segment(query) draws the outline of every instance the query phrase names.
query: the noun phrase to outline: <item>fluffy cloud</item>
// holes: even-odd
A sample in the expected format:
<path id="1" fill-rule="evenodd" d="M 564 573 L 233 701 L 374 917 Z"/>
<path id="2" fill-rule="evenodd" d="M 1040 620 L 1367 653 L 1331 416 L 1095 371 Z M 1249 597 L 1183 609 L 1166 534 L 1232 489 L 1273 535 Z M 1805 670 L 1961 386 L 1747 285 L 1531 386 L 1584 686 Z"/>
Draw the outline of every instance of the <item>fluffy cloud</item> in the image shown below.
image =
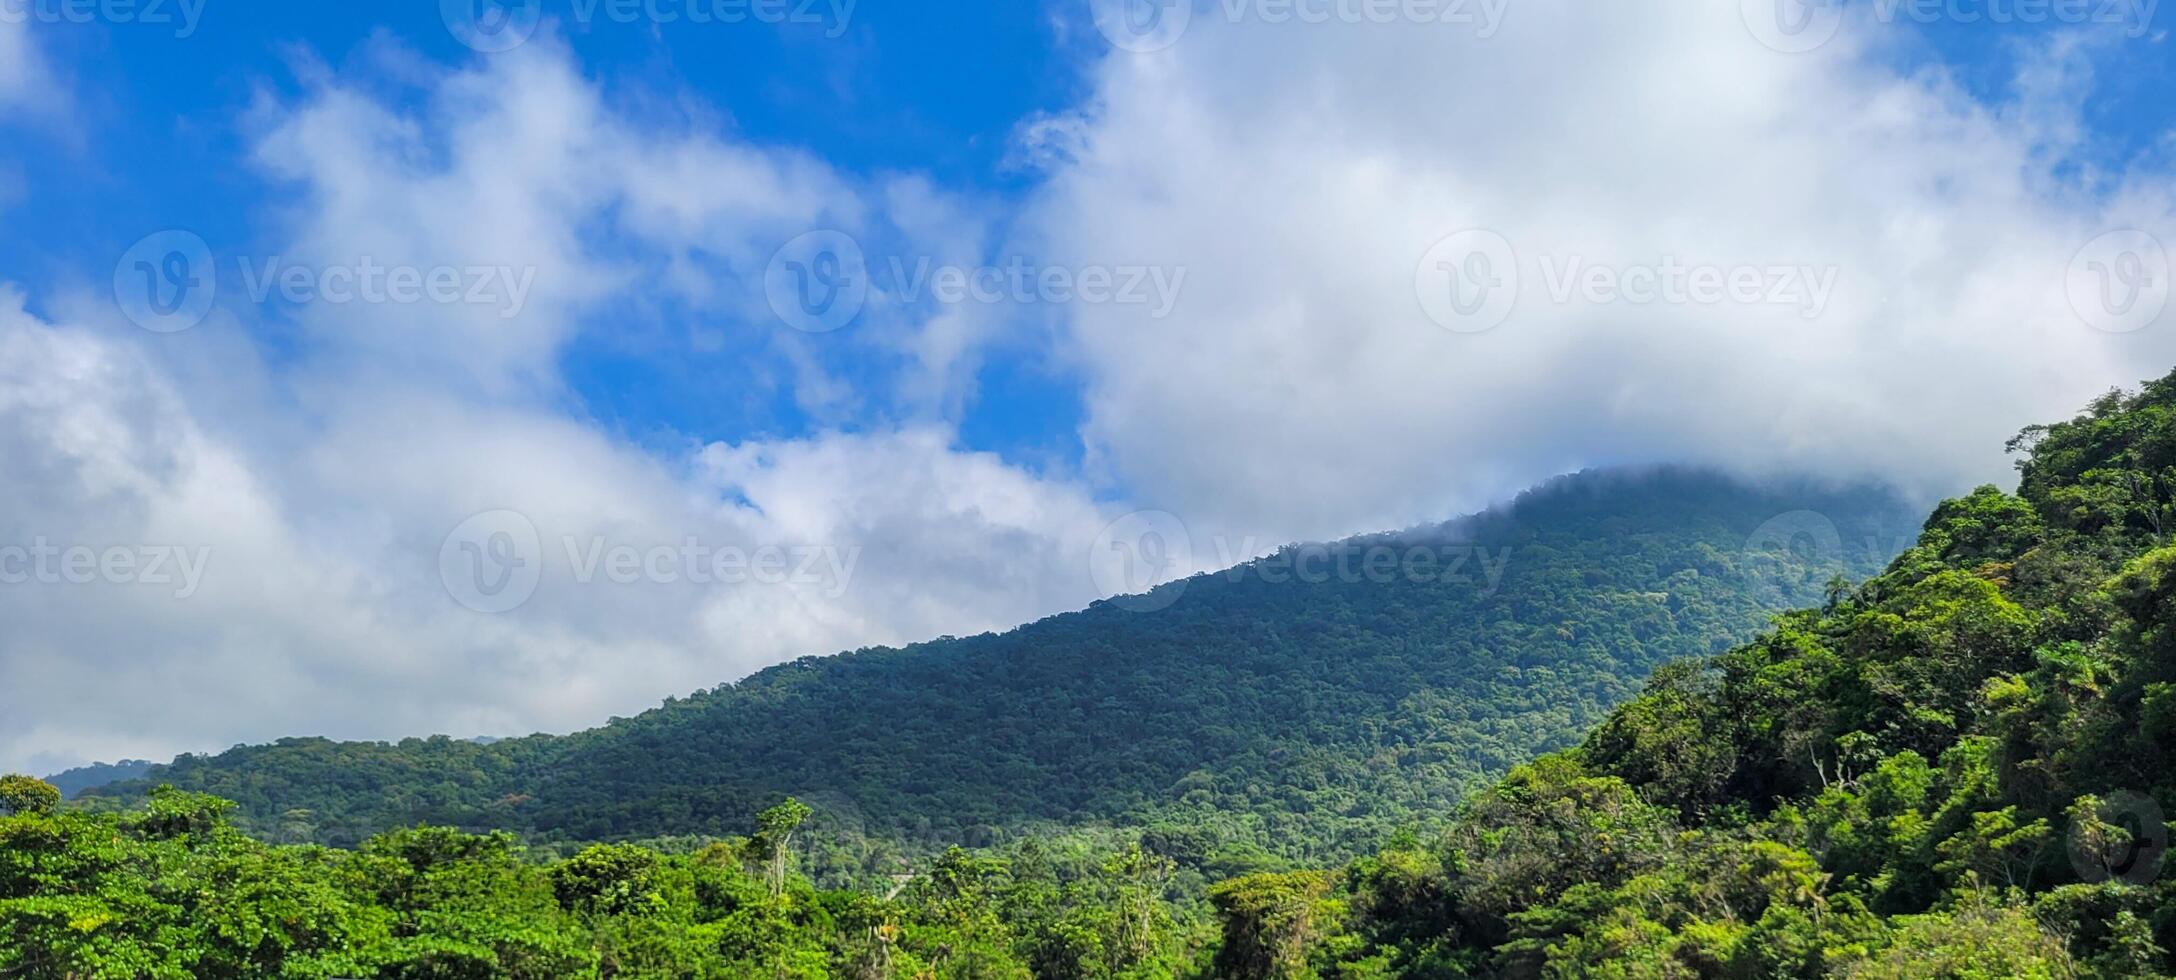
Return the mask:
<path id="1" fill-rule="evenodd" d="M 1 572 L 0 768 L 45 771 L 95 758 L 153 757 L 299 733 L 360 737 L 573 730 L 797 656 L 1005 627 L 1095 599 L 1087 547 L 1108 517 L 1081 486 L 961 449 L 936 422 L 733 443 L 634 446 L 569 411 L 557 359 L 584 330 L 625 329 L 665 295 L 690 307 L 723 308 L 752 338 L 747 382 L 805 355 L 819 376 L 831 351 L 781 325 L 764 305 L 760 275 L 780 240 L 815 226 L 847 228 L 875 240 L 937 226 L 958 234 L 960 206 L 906 178 L 857 182 L 807 158 L 691 127 L 646 123 L 609 110 L 561 49 L 542 41 L 474 68 L 431 77 L 412 102 L 376 98 L 369 83 L 322 75 L 292 104 L 267 100 L 255 121 L 256 161 L 293 202 L 251 273 L 222 268 L 221 289 L 272 267 L 305 270 L 319 288 L 328 269 L 523 269 L 535 273 L 517 316 L 492 303 L 300 302 L 234 297 L 185 334 L 149 334 L 94 302 L 33 315 L 18 292 L 0 296 L 0 512 Z M 913 351 L 924 325 L 907 311 L 878 311 L 852 344 Z M 510 610 L 478 611 L 480 582 L 512 567 L 536 576 Z M 942 378 L 968 344 L 944 342 L 911 357 L 910 373 Z"/>
<path id="2" fill-rule="evenodd" d="M 867 222 L 859 192 L 816 160 L 720 137 L 705 130 L 628 119 L 607 109 L 598 90 L 575 71 L 564 47 L 541 41 L 466 70 L 430 77 L 415 111 L 379 96 L 376 79 L 321 78 L 298 104 L 265 107 L 255 163 L 296 197 L 291 226 L 282 230 L 276 267 L 261 259 L 243 276 L 245 289 L 284 268 L 349 269 L 366 263 L 479 274 L 478 301 L 419 304 L 389 316 L 383 304 L 311 302 L 297 310 L 324 360 L 345 370 L 357 357 L 436 372 L 442 380 L 499 394 L 555 381 L 557 357 L 588 315 L 636 296 L 675 295 L 770 324 L 760 289 L 746 288 L 783 240 L 815 227 L 860 230 Z"/>
<path id="3" fill-rule="evenodd" d="M 1201 7 L 1179 42 L 1154 53 L 1115 52 L 1099 66 L 1094 100 L 1064 126 L 1066 159 L 1052 168 L 1036 221 L 1044 256 L 1059 264 L 1143 263 L 1187 270 L 1184 299 L 1167 319 L 1127 303 L 1069 307 L 1068 346 L 1089 383 L 1087 438 L 1111 473 L 1142 496 L 1202 523 L 1305 537 L 1396 525 L 1461 510 L 1566 469 L 1618 461 L 1677 460 L 1905 480 L 1933 492 L 2005 477 L 2000 445 L 2021 425 L 2063 416 L 2108 387 L 2164 373 L 2176 358 L 2176 318 L 2125 334 L 2093 329 L 2074 310 L 2065 280 L 2080 249 L 2108 230 L 2142 228 L 2174 242 L 2166 172 L 2107 173 L 2086 164 L 2077 117 L 2099 45 L 2136 42 L 2088 31 L 2028 51 L 2010 102 L 1979 102 L 1938 70 L 1908 68 L 1903 27 L 1854 22 L 1818 51 L 1786 56 L 1757 43 L 1734 0 L 1691 3 L 1517 4 L 1491 36 L 1466 24 L 1270 24 Z M 1555 288 L 1597 266 L 1624 278 L 1626 294 L 1676 267 L 1758 275 L 1765 286 L 1788 268 L 1834 279 L 1825 299 L 1804 288 L 1789 302 L 1634 302 Z M 1468 266 L 1463 243 L 1431 256 L 1435 243 L 1471 228 L 1500 234 L 1516 258 L 1516 304 L 1492 330 L 1454 332 L 1431 320 L 1422 302 L 1452 283 L 1437 261 L 1506 284 L 1506 265 Z"/>
<path id="4" fill-rule="evenodd" d="M 1105 518 L 1081 491 L 956 448 L 938 429 L 703 446 L 671 459 L 644 453 L 563 417 L 379 386 L 317 397 L 308 426 L 264 427 L 247 421 L 292 408 L 187 391 L 139 338 L 94 327 L 43 323 L 12 297 L 0 307 L 0 437 L 10 463 L 0 478 L 0 540 L 22 543 L 0 563 L 18 581 L 0 592 L 0 768 L 49 769 L 91 757 L 152 756 L 309 731 L 356 737 L 574 729 L 795 656 L 1006 626 L 1094 598 L 1086 547 Z M 542 566 L 533 594 L 512 610 L 487 614 L 461 605 L 465 573 L 447 538 L 474 513 L 518 512 L 537 537 L 518 559 Z M 235 388 L 275 389 L 240 365 L 228 366 Z"/>

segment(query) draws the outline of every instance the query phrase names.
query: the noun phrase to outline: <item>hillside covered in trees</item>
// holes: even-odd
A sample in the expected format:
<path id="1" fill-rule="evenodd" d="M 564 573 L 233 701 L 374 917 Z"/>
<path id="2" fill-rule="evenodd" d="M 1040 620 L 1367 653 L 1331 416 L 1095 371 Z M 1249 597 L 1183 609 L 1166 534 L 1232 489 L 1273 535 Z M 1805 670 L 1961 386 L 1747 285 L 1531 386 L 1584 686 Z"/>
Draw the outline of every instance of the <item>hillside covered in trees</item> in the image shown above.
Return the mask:
<path id="1" fill-rule="evenodd" d="M 1340 871 L 1252 877 L 1217 888 L 1232 942 L 1219 955 L 1233 976 L 1581 976 L 2152 977 L 2176 969 L 2176 880 L 2167 874 L 2168 810 L 2176 792 L 2176 518 L 2176 374 L 2132 394 L 2110 394 L 2067 423 L 2030 428 L 2012 442 L 2022 477 L 2015 495 L 1990 486 L 1938 506 L 1919 541 L 1878 578 L 1784 619 L 1770 633 L 1721 657 L 1669 667 L 1575 748 L 1525 765 L 1472 801 L 1448 834 L 1407 840 Z"/>
<path id="2" fill-rule="evenodd" d="M 808 809 L 793 799 L 766 805 L 737 836 L 679 846 L 595 845 L 558 859 L 523 851 L 512 836 L 427 828 L 392 831 L 350 851 L 256 843 L 230 824 L 224 800 L 164 787 L 127 813 L 63 807 L 51 786 L 16 776 L 0 783 L 0 975 L 125 977 L 898 977 L 1278 980 L 1477 977 L 2156 977 L 2176 969 L 2176 877 L 2167 875 L 2168 807 L 2176 791 L 2176 575 L 2176 374 L 2132 395 L 2109 395 L 2075 420 L 2022 433 L 2018 492 L 1987 487 L 1937 506 L 1916 543 L 1877 576 L 1782 618 L 1749 644 L 1668 665 L 1575 745 L 1523 764 L 1463 802 L 1447 827 L 1393 832 L 1372 855 L 1309 870 L 1295 865 L 1225 877 L 1184 825 L 1025 836 L 994 848 L 952 849 L 880 882 L 823 891 L 795 870 L 822 847 Z"/>
<path id="3" fill-rule="evenodd" d="M 1664 662 L 1719 652 L 1752 636 L 1776 611 L 1821 600 L 1834 578 L 1870 575 L 1915 534 L 1920 518 L 1881 491 L 1756 487 L 1704 472 L 1589 473 L 1556 481 L 1494 512 L 1413 531 L 1289 549 L 1244 566 L 1175 583 L 1147 600 L 1107 602 L 1008 632 L 801 660 L 575 736 L 514 739 L 487 745 L 441 738 L 388 744 L 299 739 L 179 760 L 144 781 L 92 790 L 93 800 L 134 801 L 155 781 L 239 802 L 239 825 L 273 840 L 353 845 L 375 832 L 420 823 L 516 831 L 536 843 L 733 834 L 785 795 L 810 801 L 824 831 L 934 852 L 950 844 L 995 844 L 1028 827 L 1181 824 L 1226 849 L 1233 869 L 1268 851 L 1300 859 L 1337 860 L 1369 849 L 1398 827 L 1439 819 L 1461 798 L 1536 753 L 1572 744 Z M 882 862 L 872 853 L 843 858 L 853 873 Z"/>

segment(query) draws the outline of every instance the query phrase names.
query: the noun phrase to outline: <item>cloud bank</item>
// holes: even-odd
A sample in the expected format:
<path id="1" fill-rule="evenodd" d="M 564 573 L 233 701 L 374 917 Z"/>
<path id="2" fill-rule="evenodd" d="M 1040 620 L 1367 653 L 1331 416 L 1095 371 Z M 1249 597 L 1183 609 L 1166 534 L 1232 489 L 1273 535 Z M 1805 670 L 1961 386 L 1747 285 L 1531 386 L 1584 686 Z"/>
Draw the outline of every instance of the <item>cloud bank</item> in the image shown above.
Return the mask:
<path id="1" fill-rule="evenodd" d="M 2118 26 L 2051 33 L 2022 54 L 2017 80 L 2000 103 L 1979 102 L 1940 70 L 1908 67 L 1898 26 L 1852 21 L 1814 52 L 1779 54 L 1747 29 L 1748 4 L 1711 3 L 1515 4 L 1490 34 L 1482 24 L 1271 23 L 1204 4 L 1173 44 L 1102 61 L 1093 100 L 1071 118 L 1037 127 L 1066 134 L 1039 204 L 1039 240 L 1057 262 L 1123 259 L 1188 270 L 1184 302 L 1166 319 L 1123 305 L 1071 308 L 1065 338 L 1089 388 L 1087 440 L 1115 478 L 1161 507 L 1228 526 L 1315 537 L 1397 525 L 1461 509 L 1578 466 L 1657 459 L 1896 480 L 1931 493 L 2007 478 L 2001 444 L 2022 425 L 2066 416 L 2100 391 L 2164 373 L 2176 359 L 2176 322 L 2146 312 L 2166 295 L 2166 258 L 2147 257 L 2163 286 L 2096 326 L 2073 307 L 2097 295 L 2091 263 L 2124 251 L 2103 234 L 2134 228 L 2171 240 L 2170 171 L 2153 160 L 2115 171 L 2091 165 L 2079 109 L 2092 90 L 2095 53 L 2134 41 Z"/>
<path id="2" fill-rule="evenodd" d="M 628 322 L 606 314 L 669 296 L 748 308 L 752 354 L 790 365 L 803 339 L 761 307 L 760 272 L 780 241 L 818 224 L 895 235 L 889 214 L 920 227 L 938 196 L 841 176 L 820 162 L 701 129 L 645 124 L 610 109 L 562 48 L 544 43 L 433 79 L 412 106 L 327 74 L 291 104 L 267 100 L 255 121 L 254 162 L 292 203 L 263 256 L 212 256 L 222 291 L 298 269 L 300 302 L 231 295 L 185 332 L 149 333 L 93 298 L 40 317 L 11 289 L 0 309 L 0 541 L 21 543 L 0 561 L 14 581 L 0 595 L 0 768 L 48 771 L 94 758 L 157 757 L 298 732 L 354 737 L 573 730 L 797 656 L 1004 627 L 1096 598 L 1085 554 L 1106 514 L 1083 487 L 965 449 L 940 421 L 912 421 L 732 443 L 635 444 L 582 417 L 559 375 L 558 356 L 579 334 Z M 369 301 L 365 267 L 383 270 L 521 269 L 530 284 L 514 317 L 499 303 Z M 477 611 L 473 584 L 504 569 L 459 565 L 504 539 L 461 537 L 474 515 L 515 513 L 534 536 L 507 566 L 536 572 L 526 596 L 504 611 Z M 860 343 L 910 347 L 922 324 L 907 315 L 875 316 Z M 935 356 L 913 359 L 908 375 L 950 370 Z"/>

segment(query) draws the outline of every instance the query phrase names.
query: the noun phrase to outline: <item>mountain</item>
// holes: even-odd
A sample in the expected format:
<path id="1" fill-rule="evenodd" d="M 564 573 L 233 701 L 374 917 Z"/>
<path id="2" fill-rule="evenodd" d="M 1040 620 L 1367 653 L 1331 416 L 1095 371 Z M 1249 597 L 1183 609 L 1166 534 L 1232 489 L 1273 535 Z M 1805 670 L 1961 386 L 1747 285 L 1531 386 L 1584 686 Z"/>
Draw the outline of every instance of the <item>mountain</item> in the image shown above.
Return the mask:
<path id="1" fill-rule="evenodd" d="M 814 804 L 830 830 L 925 844 L 990 843 L 1037 824 L 1183 824 L 1227 842 L 1254 841 L 1294 856 L 1355 854 L 1395 828 L 1443 812 L 1523 759 L 1571 744 L 1664 662 L 1716 653 L 1753 635 L 1779 609 L 1822 600 L 1832 579 L 1870 575 L 1909 540 L 1919 521 L 1891 494 L 1877 490 L 1751 485 L 1701 471 L 1593 472 L 1557 480 L 1488 513 L 1400 533 L 1288 548 L 1264 559 L 1001 633 L 804 659 L 570 737 L 535 736 L 485 745 L 442 738 L 364 744 L 300 738 L 177 760 L 147 780 L 94 791 L 125 802 L 161 782 L 239 802 L 244 826 L 281 839 L 353 844 L 376 831 L 420 822 L 519 831 L 533 840 L 602 840 L 738 833 L 763 808 L 790 793 Z"/>
<path id="2" fill-rule="evenodd" d="M 89 790 L 120 782 L 141 779 L 158 765 L 147 760 L 124 760 L 117 763 L 99 763 L 71 769 L 46 777 L 43 781 L 57 788 L 68 799 L 72 799 Z"/>
<path id="3" fill-rule="evenodd" d="M 2176 792 L 2176 494 L 2176 374 L 2131 393 L 2110 393 L 2071 421 L 2026 429 L 2009 447 L 2021 457 L 2015 494 L 1990 486 L 1937 506 L 1918 541 L 1879 576 L 1787 617 L 1748 646 L 1659 672 L 1641 696 L 1616 710 L 1576 748 L 1537 759 L 1474 798 L 1455 827 L 1430 841 L 1412 837 L 1339 871 L 1261 875 L 1220 886 L 1213 897 L 1227 918 L 1219 961 L 1243 976 L 1549 976 L 2160 977 L 2176 967 L 2176 879 L 2167 856 Z"/>
<path id="4" fill-rule="evenodd" d="M 794 799 L 768 807 L 725 840 L 593 845 L 555 859 L 524 851 L 512 835 L 416 826 L 375 836 L 353 851 L 257 843 L 229 824 L 230 802 L 162 786 L 128 812 L 64 806 L 48 784 L 0 776 L 0 974 L 29 976 L 1049 978 L 1076 980 L 1454 980 L 1469 977 L 2157 978 L 2176 969 L 2176 880 L 2168 853 L 2176 787 L 2176 497 L 2176 374 L 2015 439 L 2021 477 L 2015 494 L 1989 486 L 1937 505 L 1910 547 L 1860 585 L 1835 583 L 1743 644 L 1662 667 L 1578 741 L 1516 765 L 1438 820 L 1416 811 L 1371 854 L 1314 867 L 1241 871 L 1200 847 L 1218 828 L 1195 809 L 1155 826 L 1033 831 L 988 848 L 953 848 L 826 890 L 796 869 L 838 842 Z M 1476 614 L 1508 592 L 1555 600 L 1533 608 L 1659 622 L 1627 602 L 1563 603 L 1566 594 L 1610 595 L 1631 554 L 1722 556 L 1670 518 L 1672 492 L 1705 491 L 1702 514 L 1729 513 L 1744 489 L 1671 476 L 1559 483 L 1457 530 L 1508 533 L 1540 581 L 1503 579 Z M 1833 541 L 1820 521 L 1794 511 L 1762 523 L 1735 563 L 1746 591 L 1811 588 L 1821 546 L 1785 560 L 1762 541 Z M 800 684 L 852 692 L 834 676 L 906 659 L 913 649 L 823 660 L 677 704 L 731 705 L 744 689 L 773 695 L 735 717 L 790 718 Z M 1210 577 L 1138 621 L 1192 626 L 1185 648 L 1234 657 L 1207 628 L 1234 626 Z M 988 785 L 965 753 L 917 743 L 935 762 L 886 751 L 875 769 L 903 787 L 934 779 Z M 595 745 L 709 718 L 664 711 L 551 744 L 569 766 Z M 1350 754 L 1294 761 L 1274 784 L 1304 794 L 1377 764 Z M 1256 609 L 1352 617 L 1380 611 L 1314 596 L 1313 585 Z M 1309 670 L 1348 684 L 1311 645 L 1280 675 L 1321 696 Z M 187 770 L 265 778 L 242 763 L 296 752 L 273 748 Z M 1703 563 L 1671 575 L 1673 596 L 1716 585 Z M 379 746 L 375 759 L 422 759 L 448 741 Z M 1464 719 L 1513 720 L 1526 708 L 1467 703 Z M 505 769 L 507 781 L 629 774 Z M 1204 734 L 1201 766 L 1243 772 Z M 1022 686 L 980 667 L 968 677 L 1001 694 Z M 945 642 L 928 649 L 975 668 L 973 651 Z M 956 717 L 966 700 L 903 699 Z M 1179 727 L 1199 732 L 1244 720 L 1228 714 Z M 1109 628 L 1095 610 L 1054 620 Z M 1191 708 L 1216 702 L 1190 690 L 1168 696 Z M 1105 643 L 1106 658 L 1140 669 L 1124 648 Z M 1562 618 L 1574 640 L 1600 622 Z M 330 758 L 367 748 L 307 743 Z M 1091 743 L 1086 771 L 1114 753 Z"/>

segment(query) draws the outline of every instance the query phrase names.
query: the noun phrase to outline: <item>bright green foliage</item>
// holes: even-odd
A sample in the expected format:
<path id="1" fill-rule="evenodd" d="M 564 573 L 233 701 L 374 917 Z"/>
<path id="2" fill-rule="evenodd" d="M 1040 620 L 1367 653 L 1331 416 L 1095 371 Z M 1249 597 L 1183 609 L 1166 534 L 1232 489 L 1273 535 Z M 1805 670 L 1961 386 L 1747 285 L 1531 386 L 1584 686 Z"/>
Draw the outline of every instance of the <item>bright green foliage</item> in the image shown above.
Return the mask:
<path id="1" fill-rule="evenodd" d="M 2012 446 L 2023 453 L 2019 494 L 1985 488 L 1937 507 L 1920 539 L 1879 576 L 1778 621 L 1770 633 L 1714 659 L 1658 670 L 1645 693 L 1612 713 L 1580 748 L 1526 765 L 1468 804 L 1454 827 L 1428 847 L 1409 842 L 1347 868 L 1342 880 L 1353 910 L 1307 950 L 1318 976 L 1992 977 L 2157 977 L 2176 969 L 2176 882 L 2166 876 L 2167 808 L 2176 799 L 2176 498 L 2176 375 L 2132 395 L 2110 395 L 2074 421 L 2031 429 Z"/>
<path id="2" fill-rule="evenodd" d="M 309 978 L 354 976 L 371 962 L 364 950 L 388 942 L 388 917 L 357 902 L 336 880 L 337 857 L 314 850 L 274 851 L 251 842 L 220 822 L 218 808 L 205 808 L 197 801 L 165 794 L 162 809 L 125 822 L 110 816 L 25 812 L 0 819 L 0 976 L 207 978 Z"/>
<path id="3" fill-rule="evenodd" d="M 725 841 L 686 853 L 668 853 L 629 845 L 592 846 L 563 861 L 526 851 L 510 836 L 418 827 L 374 837 L 352 853 L 308 846 L 270 846 L 247 839 L 225 823 L 218 802 L 172 791 L 136 815 L 33 811 L 0 818 L 0 977 L 38 980 L 259 980 L 259 978 L 378 978 L 378 980 L 565 980 L 565 978 L 985 979 L 1167 980 L 1192 975 L 1209 937 L 1205 907 L 1180 895 L 1171 864 L 1134 843 L 1052 838 L 1000 854 L 953 850 L 893 896 L 816 889 L 787 865 L 768 859 L 744 868 L 747 841 Z M 779 848 L 809 809 L 791 801 L 771 810 L 757 833 Z M 789 867 L 774 889 L 772 868 Z"/>
<path id="4" fill-rule="evenodd" d="M 23 814 L 43 815 L 52 813 L 59 806 L 62 797 L 60 791 L 55 787 L 42 781 L 19 775 L 0 776 L 0 816 Z"/>
<path id="5" fill-rule="evenodd" d="M 661 887 L 658 855 L 645 849 L 624 845 L 596 845 L 551 869 L 550 878 L 554 894 L 561 907 L 567 911 L 609 915 L 641 916 L 662 911 L 666 903 Z"/>
<path id="6" fill-rule="evenodd" d="M 1989 909 L 1968 905 L 1957 910 L 1898 918 L 1879 951 L 1838 964 L 1841 975 L 1870 980 L 2057 980 L 2073 976 L 2075 970 L 2061 937 L 2049 933 L 2025 911 L 2013 908 Z"/>
<path id="7" fill-rule="evenodd" d="M 1310 947 L 1318 941 L 1326 925 L 1338 917 L 1338 907 L 1329 898 L 1333 878 L 1323 873 L 1300 872 L 1257 875 L 1225 882 L 1212 889 L 1209 895 L 1224 923 L 1223 943 L 1214 962 L 1214 975 L 1220 980 L 1300 980 L 1313 974 L 1309 962 Z"/>
<path id="8" fill-rule="evenodd" d="M 796 799 L 790 798 L 758 815 L 756 832 L 749 840 L 750 859 L 762 866 L 766 881 L 774 898 L 780 895 L 784 886 L 792 836 L 813 811 Z"/>

